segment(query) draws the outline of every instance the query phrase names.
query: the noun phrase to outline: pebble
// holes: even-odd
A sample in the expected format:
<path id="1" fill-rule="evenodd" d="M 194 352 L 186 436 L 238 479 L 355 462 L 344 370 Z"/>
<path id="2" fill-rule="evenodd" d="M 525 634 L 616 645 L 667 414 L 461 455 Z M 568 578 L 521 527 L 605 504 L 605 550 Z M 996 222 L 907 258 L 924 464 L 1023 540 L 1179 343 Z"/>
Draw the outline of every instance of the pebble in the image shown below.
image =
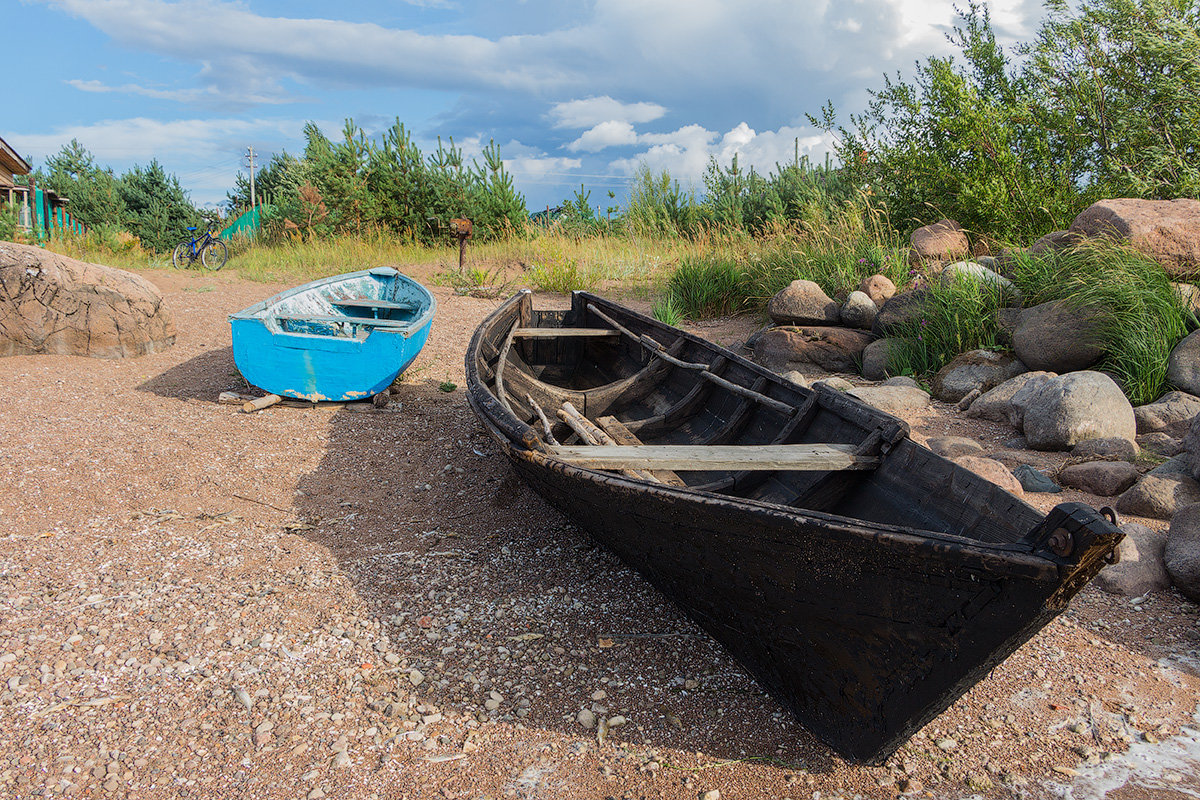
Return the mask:
<path id="1" fill-rule="evenodd" d="M 703 792 L 700 796 L 700 800 L 720 800 L 721 796 L 721 793 L 719 789 L 713 789 Z"/>
<path id="2" fill-rule="evenodd" d="M 577 713 L 577 720 L 580 725 L 586 729 L 590 729 L 596 726 L 596 716 L 590 709 L 583 709 Z"/>
<path id="3" fill-rule="evenodd" d="M 425 675 L 420 670 L 414 669 L 410 671 L 408 676 L 410 681 L 413 686 L 419 686 L 425 681 Z"/>

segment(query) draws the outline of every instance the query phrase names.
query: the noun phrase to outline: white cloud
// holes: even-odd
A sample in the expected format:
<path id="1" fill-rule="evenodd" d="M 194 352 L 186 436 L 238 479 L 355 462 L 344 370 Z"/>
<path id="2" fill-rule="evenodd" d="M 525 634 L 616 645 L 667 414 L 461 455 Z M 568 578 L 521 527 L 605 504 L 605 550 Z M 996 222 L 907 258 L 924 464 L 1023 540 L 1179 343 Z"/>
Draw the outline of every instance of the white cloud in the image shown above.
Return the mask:
<path id="1" fill-rule="evenodd" d="M 214 87 L 186 89 L 160 89 L 134 84 L 125 84 L 118 86 L 111 86 L 96 80 L 69 79 L 65 83 L 80 91 L 91 93 L 110 93 L 131 94 L 156 99 L 190 103 L 216 103 L 227 104 L 240 103 L 245 105 L 264 104 L 275 104 L 295 102 L 298 98 L 289 98 L 276 95 L 261 95 L 245 94 L 239 97 L 220 92 Z"/>
<path id="2" fill-rule="evenodd" d="M 547 115 L 553 120 L 555 128 L 589 128 L 608 122 L 645 123 L 661 118 L 666 112 L 666 108 L 655 103 L 641 102 L 626 104 L 607 96 L 573 100 L 555 104 Z"/>
<path id="3" fill-rule="evenodd" d="M 567 150 L 595 153 L 610 147 L 634 144 L 639 140 L 634 128 L 629 122 L 612 120 L 598 124 L 584 133 L 577 139 L 567 146 Z"/>
<path id="4" fill-rule="evenodd" d="M 831 139 L 808 128 L 783 127 L 777 130 L 759 133 L 743 122 L 721 135 L 693 124 L 667 134 L 647 134 L 639 137 L 639 143 L 651 146 L 635 155 L 610 162 L 610 170 L 630 176 L 643 164 L 655 172 L 667 171 L 683 183 L 696 184 L 701 180 L 710 160 L 714 159 L 723 166 L 728 165 L 736 153 L 741 168 L 767 173 L 799 156 L 821 159 L 831 148 Z"/>

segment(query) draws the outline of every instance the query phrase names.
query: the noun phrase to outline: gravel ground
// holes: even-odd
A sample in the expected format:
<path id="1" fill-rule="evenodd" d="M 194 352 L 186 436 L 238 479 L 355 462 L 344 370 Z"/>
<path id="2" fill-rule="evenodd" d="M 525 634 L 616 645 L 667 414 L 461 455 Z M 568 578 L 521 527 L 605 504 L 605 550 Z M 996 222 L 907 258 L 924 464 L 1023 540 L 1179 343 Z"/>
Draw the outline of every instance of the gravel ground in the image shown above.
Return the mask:
<path id="1" fill-rule="evenodd" d="M 1168 592 L 1129 602 L 1086 589 L 1064 614 L 879 768 L 849 765 L 811 738 L 720 649 L 642 580 L 588 540 L 514 478 L 471 413 L 462 388 L 462 357 L 470 332 L 497 302 L 436 291 L 440 306 L 431 341 L 386 410 L 273 408 L 250 416 L 215 401 L 220 391 L 246 389 L 232 361 L 226 315 L 279 290 L 229 274 L 147 273 L 165 292 L 179 328 L 179 342 L 167 352 L 123 362 L 52 356 L 3 358 L 0 494 L 0 795 L 156 798 L 804 798 L 981 797 L 1200 798 L 1196 667 L 1200 663 L 1197 607 Z M 1009 438 L 1013 433 L 957 419 L 941 406 L 915 429 Z M 745 339 L 754 321 L 734 320 L 696 326 L 701 334 L 729 344 Z M 1064 496 L 1032 496 L 1046 509 Z"/>

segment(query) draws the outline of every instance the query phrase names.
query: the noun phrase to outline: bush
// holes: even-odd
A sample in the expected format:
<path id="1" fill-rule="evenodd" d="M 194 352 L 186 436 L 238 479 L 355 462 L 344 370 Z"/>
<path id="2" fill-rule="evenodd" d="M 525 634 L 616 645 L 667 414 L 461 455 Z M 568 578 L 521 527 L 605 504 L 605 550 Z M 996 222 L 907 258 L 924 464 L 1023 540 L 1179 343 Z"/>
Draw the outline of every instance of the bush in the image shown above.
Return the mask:
<path id="1" fill-rule="evenodd" d="M 936 280 L 926 290 L 924 310 L 920 317 L 898 327 L 891 335 L 895 340 L 889 347 L 888 371 L 895 375 L 931 376 L 961 353 L 979 349 L 1002 349 L 1000 332 L 996 320 L 996 312 L 1005 305 L 999 288 L 995 283 L 975 280 L 968 276 L 960 276 L 949 284 Z"/>

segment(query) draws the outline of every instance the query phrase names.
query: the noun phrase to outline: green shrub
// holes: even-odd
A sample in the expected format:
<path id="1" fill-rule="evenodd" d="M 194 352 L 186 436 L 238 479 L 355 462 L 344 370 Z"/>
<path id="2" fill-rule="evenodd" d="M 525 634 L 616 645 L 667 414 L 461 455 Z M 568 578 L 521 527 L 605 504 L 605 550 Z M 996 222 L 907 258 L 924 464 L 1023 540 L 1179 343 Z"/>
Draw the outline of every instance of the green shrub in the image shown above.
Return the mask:
<path id="1" fill-rule="evenodd" d="M 671 294 L 666 294 L 657 299 L 652 308 L 652 316 L 658 320 L 672 326 L 679 326 L 685 317 Z"/>
<path id="2" fill-rule="evenodd" d="M 729 255 L 720 255 L 713 257 L 685 257 L 668 282 L 668 296 L 674 309 L 686 317 L 697 319 L 727 315 L 743 310 L 747 301 L 749 287 L 745 270 L 736 257 Z"/>
<path id="3" fill-rule="evenodd" d="M 1002 349 L 1000 332 L 996 320 L 997 311 L 1005 305 L 997 284 L 964 276 L 948 283 L 935 280 L 926 288 L 923 312 L 919 317 L 897 327 L 890 335 L 895 340 L 889 345 L 888 370 L 891 374 L 929 377 L 961 353 L 978 349 Z"/>

